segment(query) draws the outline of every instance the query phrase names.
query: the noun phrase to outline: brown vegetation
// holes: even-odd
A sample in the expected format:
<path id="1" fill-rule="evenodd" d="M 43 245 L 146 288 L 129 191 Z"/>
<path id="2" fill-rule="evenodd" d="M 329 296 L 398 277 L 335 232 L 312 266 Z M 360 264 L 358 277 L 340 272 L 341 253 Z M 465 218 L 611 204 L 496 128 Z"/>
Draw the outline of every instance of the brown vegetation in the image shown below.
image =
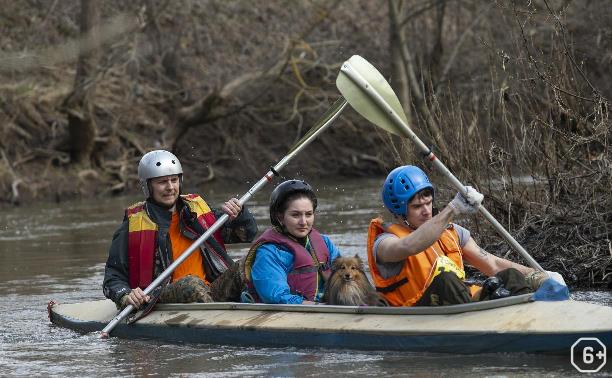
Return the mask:
<path id="1" fill-rule="evenodd" d="M 478 37 L 470 44 L 459 31 L 456 39 L 466 58 L 461 60 L 463 80 L 457 80 L 457 72 L 448 82 L 440 83 L 437 78 L 446 77 L 447 73 L 430 72 L 425 86 L 432 94 L 428 106 L 443 131 L 448 150 L 439 147 L 440 156 L 457 176 L 487 193 L 486 206 L 533 256 L 547 269 L 559 271 L 574 285 L 593 287 L 612 287 L 612 248 L 611 239 L 612 211 L 612 162 L 610 152 L 611 125 L 609 112 L 612 87 L 608 79 L 610 72 L 605 68 L 612 56 L 610 13 L 600 12 L 604 2 L 592 2 L 578 9 L 560 2 L 536 1 L 526 5 L 519 2 L 506 2 L 477 9 L 458 9 L 447 16 L 458 20 L 473 20 L 463 30 Z M 427 116 L 420 116 L 422 127 L 435 142 L 437 130 L 428 128 Z M 501 254 L 509 253 L 505 243 L 486 246 Z M 473 12 L 470 18 L 461 12 Z M 480 17 L 485 11 L 489 17 Z"/>
<path id="2" fill-rule="evenodd" d="M 612 19 L 607 0 L 577 3 L 555 0 L 481 2 L 472 0 L 307 1 L 161 0 L 116 1 L 4 1 L 0 24 L 0 201 L 16 203 L 33 198 L 58 199 L 135 191 L 136 163 L 144 151 L 162 147 L 174 150 L 184 163 L 195 185 L 207 180 L 254 179 L 275 163 L 339 95 L 334 84 L 340 64 L 355 53 L 364 56 L 384 73 L 400 98 L 413 129 L 463 182 L 476 186 L 487 195 L 487 207 L 546 268 L 559 271 L 576 285 L 602 287 L 612 283 L 612 216 L 610 134 Z M 422 163 L 412 146 L 373 127 L 349 110 L 292 165 L 300 174 L 381 174 L 398 162 Z M 99 28 L 83 26 L 86 5 L 100 5 Z M 492 243 L 488 248 L 506 254 L 505 245 Z M 478 220 L 473 226 L 478 234 L 488 230 Z M 517 183 L 516 177 L 532 177 L 530 185 Z"/>

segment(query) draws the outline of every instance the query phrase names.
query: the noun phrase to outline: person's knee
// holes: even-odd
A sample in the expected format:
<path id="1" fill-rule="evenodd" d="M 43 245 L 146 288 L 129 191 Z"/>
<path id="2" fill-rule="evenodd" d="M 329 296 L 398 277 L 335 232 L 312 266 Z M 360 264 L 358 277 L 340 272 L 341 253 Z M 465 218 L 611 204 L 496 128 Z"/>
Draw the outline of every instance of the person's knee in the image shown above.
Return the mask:
<path id="1" fill-rule="evenodd" d="M 456 288 L 460 286 L 464 286 L 463 281 L 455 274 L 451 272 L 441 272 L 435 279 L 441 287 L 448 288 Z"/>
<path id="2" fill-rule="evenodd" d="M 514 268 L 508 268 L 503 270 L 502 270 L 495 274 L 497 277 L 501 279 L 504 283 L 513 280 L 520 280 L 518 281 L 524 280 L 524 276 L 521 272 Z"/>
<path id="3" fill-rule="evenodd" d="M 503 283 L 504 287 L 510 291 L 512 295 L 517 295 L 524 294 L 528 293 L 532 291 L 526 279 L 525 275 L 516 269 L 512 268 L 508 268 L 497 273 L 496 276 L 500 278 Z"/>
<path id="4" fill-rule="evenodd" d="M 238 263 L 236 263 L 214 281 L 211 285 L 211 294 L 214 300 L 219 302 L 234 301 L 239 302 L 242 291 L 246 288 L 246 286 Z"/>
<path id="5" fill-rule="evenodd" d="M 431 306 L 442 305 L 451 305 L 471 302 L 471 297 L 469 293 L 469 289 L 457 275 L 451 272 L 441 272 L 432 282 L 429 287 L 425 292 L 418 305 L 427 305 Z"/>
<path id="6" fill-rule="evenodd" d="M 162 292 L 161 301 L 165 303 L 189 303 L 198 302 L 205 303 L 213 301 L 210 292 L 210 287 L 200 278 L 196 276 L 188 275 L 168 285 Z"/>

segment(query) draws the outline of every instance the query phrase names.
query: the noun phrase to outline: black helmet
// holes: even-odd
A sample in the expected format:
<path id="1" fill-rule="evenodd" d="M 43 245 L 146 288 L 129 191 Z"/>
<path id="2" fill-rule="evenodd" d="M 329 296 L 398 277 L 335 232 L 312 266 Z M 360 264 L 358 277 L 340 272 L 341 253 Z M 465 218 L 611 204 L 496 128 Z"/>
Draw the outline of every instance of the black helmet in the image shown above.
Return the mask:
<path id="1" fill-rule="evenodd" d="M 285 181 L 280 184 L 272 191 L 270 199 L 270 220 L 273 226 L 281 227 L 280 222 L 276 218 L 276 214 L 279 213 L 285 202 L 289 196 L 295 193 L 304 193 L 310 198 L 313 204 L 313 210 L 316 210 L 317 206 L 317 198 L 311 186 L 303 180 L 294 179 Z"/>

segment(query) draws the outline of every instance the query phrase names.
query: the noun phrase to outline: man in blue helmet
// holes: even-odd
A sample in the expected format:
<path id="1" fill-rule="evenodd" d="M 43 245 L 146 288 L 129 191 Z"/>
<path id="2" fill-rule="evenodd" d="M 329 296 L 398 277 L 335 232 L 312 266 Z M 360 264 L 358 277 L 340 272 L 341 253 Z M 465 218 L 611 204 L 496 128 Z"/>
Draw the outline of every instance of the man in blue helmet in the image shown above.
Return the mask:
<path id="1" fill-rule="evenodd" d="M 380 217 L 371 221 L 368 234 L 368 260 L 373 280 L 377 289 L 392 306 L 412 306 L 445 305 L 465 303 L 475 300 L 486 300 L 527 293 L 537 288 L 546 277 L 533 269 L 490 254 L 476 244 L 468 230 L 451 222 L 457 216 L 475 214 L 484 196 L 473 188 L 467 185 L 465 195 L 458 193 L 446 207 L 436 214 L 433 207 L 435 193 L 434 188 L 426 174 L 419 167 L 409 165 L 399 167 L 390 172 L 383 185 L 382 194 L 384 205 L 394 215 L 394 223 L 385 223 Z M 489 277 L 482 286 L 468 287 L 465 283 L 464 261 Z M 556 272 L 557 279 L 563 280 Z"/>

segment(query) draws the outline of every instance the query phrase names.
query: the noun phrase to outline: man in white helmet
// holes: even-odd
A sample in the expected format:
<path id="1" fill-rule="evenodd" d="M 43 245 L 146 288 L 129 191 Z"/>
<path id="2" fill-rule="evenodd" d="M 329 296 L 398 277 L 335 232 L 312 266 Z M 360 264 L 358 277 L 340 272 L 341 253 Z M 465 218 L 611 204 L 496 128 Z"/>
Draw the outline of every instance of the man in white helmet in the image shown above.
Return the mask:
<path id="1" fill-rule="evenodd" d="M 234 197 L 224 203 L 220 210 L 211 210 L 206 202 L 197 194 L 181 194 L 183 171 L 178 158 L 168 151 L 156 150 L 145 154 L 139 162 L 138 175 L 146 200 L 135 204 L 126 209 L 123 223 L 114 235 L 107 260 L 103 285 L 104 294 L 121 308 L 130 304 L 137 308 L 148 302 L 153 305 L 156 301 L 171 303 L 205 302 L 230 300 L 227 288 L 220 287 L 220 282 L 231 282 L 231 279 L 218 279 L 224 274 L 231 275 L 237 268 L 225 249 L 225 243 L 236 243 L 251 242 L 257 231 L 255 220 L 251 213 Z M 182 263 L 174 271 L 170 277 L 148 296 L 142 291 L 175 260 L 224 213 L 229 216 L 229 220 Z"/>

